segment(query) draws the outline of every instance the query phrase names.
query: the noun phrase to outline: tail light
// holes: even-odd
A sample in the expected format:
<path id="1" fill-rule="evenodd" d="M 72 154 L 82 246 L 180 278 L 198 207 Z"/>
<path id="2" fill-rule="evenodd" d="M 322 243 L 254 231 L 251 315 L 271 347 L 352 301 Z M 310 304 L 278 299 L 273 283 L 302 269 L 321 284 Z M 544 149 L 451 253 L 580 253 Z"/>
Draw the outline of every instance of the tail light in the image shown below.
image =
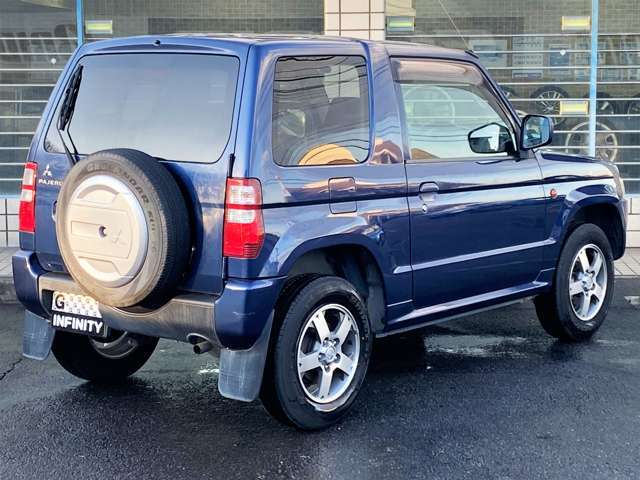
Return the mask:
<path id="1" fill-rule="evenodd" d="M 256 258 L 263 244 L 264 238 L 264 230 L 262 210 L 262 200 L 261 185 L 257 179 L 227 178 L 225 205 L 223 251 L 223 256 L 242 258 Z"/>
<path id="2" fill-rule="evenodd" d="M 35 202 L 37 167 L 37 163 L 32 162 L 28 162 L 25 166 L 22 183 L 22 188 L 19 209 L 19 232 L 34 233 L 35 229 Z"/>

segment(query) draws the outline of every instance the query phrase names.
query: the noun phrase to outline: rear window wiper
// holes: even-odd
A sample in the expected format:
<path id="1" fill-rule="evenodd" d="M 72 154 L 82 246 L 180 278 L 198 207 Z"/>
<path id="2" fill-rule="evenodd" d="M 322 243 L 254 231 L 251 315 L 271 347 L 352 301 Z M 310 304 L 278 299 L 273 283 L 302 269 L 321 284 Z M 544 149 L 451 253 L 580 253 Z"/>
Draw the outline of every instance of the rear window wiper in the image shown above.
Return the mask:
<path id="1" fill-rule="evenodd" d="M 74 112 L 82 78 L 83 65 L 79 65 L 72 75 L 67 88 L 65 92 L 65 96 L 62 103 L 57 121 L 57 128 L 63 147 L 68 158 L 73 165 L 79 160 L 79 154 L 68 129 L 70 123 Z M 74 151 L 74 155 L 72 155 L 66 143 L 62 131 L 66 131 L 70 143 Z"/>

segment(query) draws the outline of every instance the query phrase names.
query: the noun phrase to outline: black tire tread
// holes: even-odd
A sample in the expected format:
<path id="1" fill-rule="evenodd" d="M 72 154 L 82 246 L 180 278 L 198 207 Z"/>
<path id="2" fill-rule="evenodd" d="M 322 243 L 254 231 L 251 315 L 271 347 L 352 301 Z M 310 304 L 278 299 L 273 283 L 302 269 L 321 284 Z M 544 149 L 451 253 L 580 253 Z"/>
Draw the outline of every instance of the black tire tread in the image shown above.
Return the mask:
<path id="1" fill-rule="evenodd" d="M 87 336 L 66 332 L 57 331 L 55 336 L 52 348 L 53 353 L 57 361 L 66 371 L 79 378 L 96 383 L 114 383 L 122 381 L 140 369 L 152 355 L 158 342 L 158 338 L 146 337 L 133 352 L 125 357 L 118 359 L 109 359 L 99 354 L 91 345 Z"/>
<path id="2" fill-rule="evenodd" d="M 614 286 L 613 271 L 613 256 L 610 244 L 605 234 L 597 225 L 586 223 L 574 228 L 568 235 L 561 252 L 554 277 L 553 285 L 550 291 L 536 297 L 534 302 L 538 318 L 545 331 L 550 335 L 562 341 L 571 342 L 585 341 L 591 338 L 600 327 L 607 314 L 613 293 Z M 583 323 L 575 316 L 570 308 L 563 283 L 565 278 L 560 275 L 568 275 L 570 264 L 578 248 L 588 242 L 598 244 L 605 256 L 608 278 L 608 285 L 604 303 L 593 321 L 588 324 Z"/>
<path id="3" fill-rule="evenodd" d="M 285 413 L 279 400 L 275 389 L 272 384 L 274 376 L 273 352 L 278 339 L 279 335 L 272 333 L 270 341 L 269 352 L 263 376 L 263 381 L 261 387 L 260 396 L 263 406 L 269 414 L 285 425 L 294 426 L 294 425 Z M 279 332 L 282 322 L 290 304 L 301 289 L 311 281 L 322 275 L 308 273 L 295 276 L 288 280 L 285 284 L 276 303 L 273 328 L 272 332 Z"/>
<path id="4" fill-rule="evenodd" d="M 286 368 L 282 365 L 275 365 L 281 349 L 286 345 L 286 336 L 290 334 L 298 320 L 295 315 L 298 305 L 308 301 L 308 296 L 314 298 L 316 290 L 322 288 L 324 284 L 337 283 L 344 291 L 353 296 L 357 301 L 351 306 L 358 310 L 358 315 L 368 324 L 366 308 L 355 288 L 348 282 L 340 277 L 313 275 L 297 281 L 295 285 L 290 286 L 288 292 L 292 301 L 283 303 L 282 318 L 277 331 L 272 334 L 273 342 L 268 361 L 268 367 L 265 371 L 261 392 L 261 399 L 266 410 L 277 419 L 287 425 L 291 425 L 302 430 L 315 430 L 325 428 L 339 420 L 346 412 L 356 397 L 366 372 L 366 366 L 358 385 L 346 405 L 342 406 L 336 411 L 325 414 L 325 418 L 306 419 L 294 418 L 286 411 L 282 391 L 279 392 L 278 379 L 279 369 Z M 360 345 L 368 363 L 373 339 L 367 326 L 367 337 L 370 342 Z M 287 351 L 281 354 L 286 355 Z"/>

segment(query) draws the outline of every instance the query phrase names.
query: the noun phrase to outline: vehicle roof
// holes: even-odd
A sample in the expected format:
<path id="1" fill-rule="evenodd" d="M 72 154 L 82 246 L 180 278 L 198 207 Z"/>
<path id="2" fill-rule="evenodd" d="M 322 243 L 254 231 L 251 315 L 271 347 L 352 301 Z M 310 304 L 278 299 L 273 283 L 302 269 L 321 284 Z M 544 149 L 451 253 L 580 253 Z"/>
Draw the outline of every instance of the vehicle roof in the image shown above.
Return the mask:
<path id="1" fill-rule="evenodd" d="M 308 45 L 311 49 L 314 45 L 333 44 L 375 44 L 384 46 L 390 56 L 427 56 L 469 59 L 472 55 L 467 51 L 447 48 L 418 43 L 391 41 L 378 41 L 320 35 L 294 34 L 244 34 L 222 33 L 178 33 L 166 35 L 151 35 L 119 38 L 99 41 L 90 43 L 85 46 L 86 51 L 108 50 L 133 46 L 151 45 L 156 43 L 165 44 L 178 44 L 184 47 L 216 48 L 222 43 L 228 46 L 235 44 L 244 46 L 255 45 L 279 47 L 286 45 Z"/>

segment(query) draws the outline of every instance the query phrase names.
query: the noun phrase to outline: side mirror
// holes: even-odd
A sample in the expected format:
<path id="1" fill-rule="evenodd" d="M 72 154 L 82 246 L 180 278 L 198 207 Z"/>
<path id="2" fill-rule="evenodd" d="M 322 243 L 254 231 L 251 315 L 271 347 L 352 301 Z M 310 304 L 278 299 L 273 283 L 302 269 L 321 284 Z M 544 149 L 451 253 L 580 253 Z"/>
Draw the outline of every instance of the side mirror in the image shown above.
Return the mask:
<path id="1" fill-rule="evenodd" d="M 538 115 L 526 115 L 523 120 L 520 150 L 528 150 L 546 145 L 551 143 L 553 135 L 553 123 L 549 117 Z"/>
<path id="2" fill-rule="evenodd" d="M 471 131 L 468 135 L 468 140 L 471 150 L 476 153 L 485 154 L 494 154 L 507 152 L 513 149 L 512 137 L 508 128 L 503 125 L 496 123 L 490 123 Z"/>

